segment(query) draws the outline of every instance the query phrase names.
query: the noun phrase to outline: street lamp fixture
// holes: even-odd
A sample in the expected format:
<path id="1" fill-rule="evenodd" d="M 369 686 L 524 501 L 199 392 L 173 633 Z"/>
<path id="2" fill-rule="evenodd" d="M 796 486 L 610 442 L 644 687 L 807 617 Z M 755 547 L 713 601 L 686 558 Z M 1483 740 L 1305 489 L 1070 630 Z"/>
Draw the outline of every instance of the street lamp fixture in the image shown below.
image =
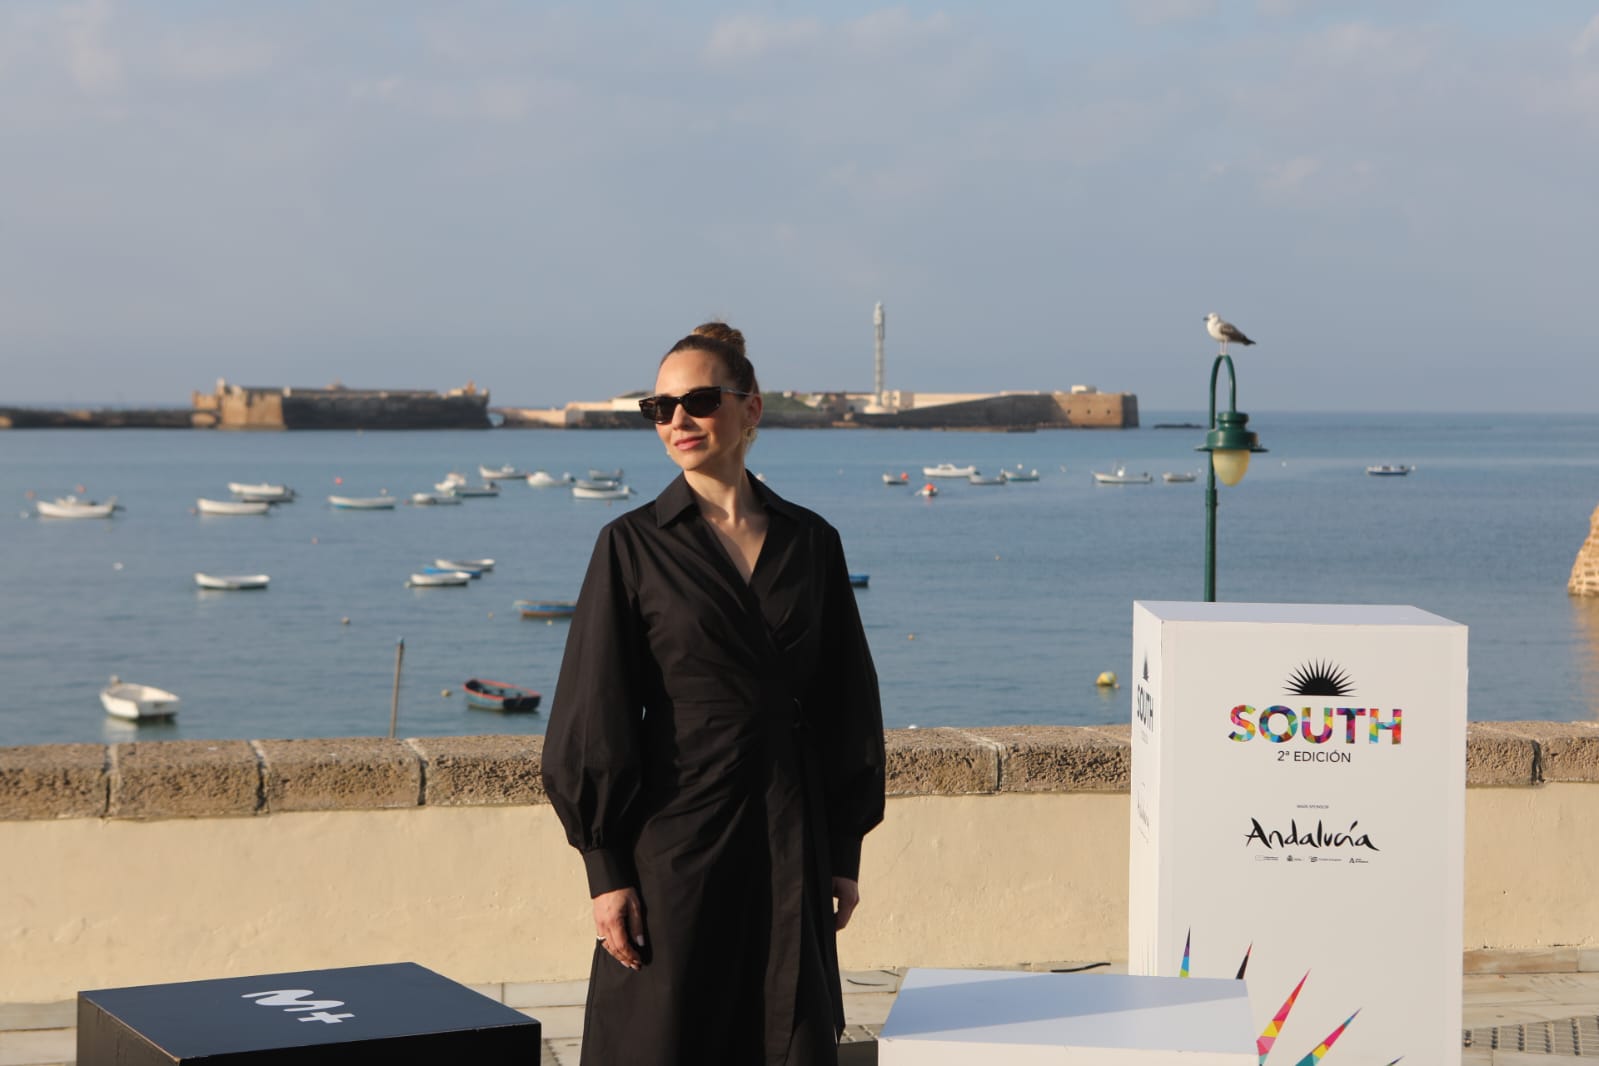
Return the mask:
<path id="1" fill-rule="evenodd" d="M 1219 354 L 1213 365 L 1210 382 L 1210 427 L 1204 443 L 1195 450 L 1210 452 L 1211 460 L 1207 467 L 1206 510 L 1205 602 L 1215 602 L 1217 478 L 1230 487 L 1239 483 L 1246 474 L 1252 454 L 1267 452 L 1258 444 L 1258 435 L 1247 429 L 1248 415 L 1236 409 L 1236 379 L 1230 355 Z M 1229 380 L 1229 408 L 1217 413 L 1216 391 L 1220 370 L 1224 363 L 1227 369 Z"/>

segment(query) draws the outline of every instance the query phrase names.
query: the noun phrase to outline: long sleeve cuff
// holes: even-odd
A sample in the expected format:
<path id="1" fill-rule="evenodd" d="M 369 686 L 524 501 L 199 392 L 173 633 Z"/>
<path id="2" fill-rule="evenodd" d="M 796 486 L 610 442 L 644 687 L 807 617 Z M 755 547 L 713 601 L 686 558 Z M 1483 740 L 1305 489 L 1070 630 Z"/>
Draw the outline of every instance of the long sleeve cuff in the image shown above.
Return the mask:
<path id="1" fill-rule="evenodd" d="M 636 886 L 636 880 L 630 856 L 607 848 L 597 848 L 582 854 L 592 898 L 613 890 Z"/>
<path id="2" fill-rule="evenodd" d="M 862 841 L 860 836 L 834 837 L 830 842 L 832 875 L 858 881 Z"/>

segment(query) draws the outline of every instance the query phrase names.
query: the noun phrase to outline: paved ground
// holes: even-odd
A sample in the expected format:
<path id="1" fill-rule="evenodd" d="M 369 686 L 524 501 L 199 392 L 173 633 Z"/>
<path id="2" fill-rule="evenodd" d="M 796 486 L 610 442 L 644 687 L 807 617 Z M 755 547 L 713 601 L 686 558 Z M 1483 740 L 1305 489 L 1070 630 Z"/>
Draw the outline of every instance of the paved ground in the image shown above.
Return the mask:
<path id="1" fill-rule="evenodd" d="M 1562 1062 L 1599 1061 L 1599 972 L 1530 974 L 1473 974 L 1465 976 L 1463 1066 L 1557 1066 Z M 0 1066 L 54 1066 L 75 1061 L 75 1004 L 69 1003 L 0 1006 Z M 536 1017 L 544 1024 L 544 1065 L 573 1066 L 579 1059 L 584 982 L 561 983 L 486 986 L 479 990 Z M 867 1066 L 876 1062 L 875 1033 L 891 1007 L 901 975 L 895 971 L 864 971 L 845 974 L 847 1028 L 840 1066 Z"/>

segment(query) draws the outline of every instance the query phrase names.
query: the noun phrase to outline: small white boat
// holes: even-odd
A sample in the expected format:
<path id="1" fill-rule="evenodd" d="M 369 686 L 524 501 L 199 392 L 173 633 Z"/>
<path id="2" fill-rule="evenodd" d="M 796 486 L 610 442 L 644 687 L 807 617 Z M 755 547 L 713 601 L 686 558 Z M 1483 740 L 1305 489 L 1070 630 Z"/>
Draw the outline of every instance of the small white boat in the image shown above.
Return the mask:
<path id="1" fill-rule="evenodd" d="M 412 574 L 408 582 L 409 587 L 447 587 L 466 586 L 471 580 L 471 573 L 456 571 L 433 573 L 420 572 Z"/>
<path id="2" fill-rule="evenodd" d="M 100 699 L 107 713 L 123 719 L 138 720 L 169 718 L 176 714 L 180 701 L 179 697 L 170 692 L 151 686 L 121 682 L 114 677 L 111 683 L 100 692 Z"/>
<path id="3" fill-rule="evenodd" d="M 572 494 L 575 499 L 605 500 L 626 499 L 632 492 L 631 488 L 625 485 L 611 484 L 586 484 L 579 482 L 572 485 Z"/>
<path id="4" fill-rule="evenodd" d="M 619 479 L 601 478 L 585 478 L 572 481 L 575 486 L 586 489 L 605 489 L 618 487 L 620 483 Z"/>
<path id="5" fill-rule="evenodd" d="M 194 576 L 195 583 L 200 589 L 215 590 L 251 590 L 266 589 L 270 581 L 270 576 L 265 574 L 245 575 L 213 575 L 197 572 Z"/>
<path id="6" fill-rule="evenodd" d="M 421 506 L 460 505 L 462 500 L 451 492 L 419 492 L 411 493 L 410 500 L 412 504 Z"/>
<path id="7" fill-rule="evenodd" d="M 459 472 L 451 471 L 435 486 L 441 491 L 447 491 L 450 487 L 467 484 L 467 478 Z"/>
<path id="8" fill-rule="evenodd" d="M 898 476 L 888 473 L 883 473 L 882 478 L 885 486 L 896 486 L 909 485 L 908 472 L 903 472 Z"/>
<path id="9" fill-rule="evenodd" d="M 979 472 L 975 472 L 966 479 L 973 485 L 1004 485 L 1007 480 L 1003 472 L 997 475 L 991 476 L 984 476 Z"/>
<path id="10" fill-rule="evenodd" d="M 937 496 L 939 492 L 938 488 L 930 482 L 914 492 L 914 496 L 931 498 Z"/>
<path id="11" fill-rule="evenodd" d="M 498 467 L 491 467 L 480 465 L 478 469 L 481 478 L 486 481 L 522 479 L 527 478 L 527 472 L 518 470 L 513 466 L 508 464 Z"/>
<path id="12" fill-rule="evenodd" d="M 270 510 L 270 503 L 263 501 L 235 500 L 216 500 L 200 497 L 197 501 L 197 511 L 203 515 L 242 516 L 267 514 Z"/>
<path id="13" fill-rule="evenodd" d="M 1014 471 L 1004 471 L 1003 475 L 1007 481 L 1016 482 L 1036 482 L 1040 480 L 1039 471 L 1035 468 L 1029 471 L 1024 471 L 1018 463 L 1018 468 Z"/>
<path id="14" fill-rule="evenodd" d="M 476 485 L 462 483 L 446 485 L 442 482 L 435 486 L 438 490 L 460 498 L 481 497 L 497 497 L 500 493 L 499 487 L 492 483 L 484 483 Z"/>
<path id="15" fill-rule="evenodd" d="M 1123 466 L 1118 466 L 1113 472 L 1091 472 L 1096 483 L 1121 485 L 1130 484 L 1152 484 L 1153 478 L 1148 472 L 1131 473 Z"/>
<path id="16" fill-rule="evenodd" d="M 1163 481 L 1167 483 L 1187 483 L 1196 481 L 1198 475 L 1193 472 L 1165 472 L 1162 476 Z"/>
<path id="17" fill-rule="evenodd" d="M 1399 465 L 1381 464 L 1366 467 L 1366 474 L 1373 476 L 1393 477 L 1398 476 L 1406 476 L 1416 468 L 1412 466 L 1400 464 Z"/>
<path id="18" fill-rule="evenodd" d="M 74 495 L 58 497 L 55 501 L 37 501 L 36 506 L 37 512 L 41 517 L 60 518 L 111 518 L 118 507 L 115 496 L 103 503 L 81 500 Z"/>
<path id="19" fill-rule="evenodd" d="M 397 504 L 397 498 L 388 496 L 370 497 L 350 497 L 330 495 L 327 500 L 334 509 L 359 510 L 393 510 Z"/>
<path id="20" fill-rule="evenodd" d="M 624 475 L 623 469 L 619 468 L 609 471 L 590 468 L 587 472 L 588 479 L 592 481 L 607 481 L 615 483 L 620 482 Z"/>
<path id="21" fill-rule="evenodd" d="M 433 564 L 437 567 L 448 570 L 459 570 L 484 572 L 494 570 L 495 559 L 460 560 L 436 559 Z"/>
<path id="22" fill-rule="evenodd" d="M 557 477 L 543 470 L 537 470 L 527 475 L 526 481 L 529 486 L 535 488 L 550 487 L 571 484 L 574 480 L 571 474 L 565 473 Z"/>
<path id="23" fill-rule="evenodd" d="M 950 478 L 969 478 L 978 472 L 974 465 L 959 466 L 949 463 L 943 463 L 922 468 L 925 477 Z"/>
<path id="24" fill-rule="evenodd" d="M 246 483 L 230 482 L 227 487 L 231 493 L 246 500 L 270 502 L 286 502 L 295 499 L 296 494 L 293 489 L 283 484 L 261 483 Z"/>

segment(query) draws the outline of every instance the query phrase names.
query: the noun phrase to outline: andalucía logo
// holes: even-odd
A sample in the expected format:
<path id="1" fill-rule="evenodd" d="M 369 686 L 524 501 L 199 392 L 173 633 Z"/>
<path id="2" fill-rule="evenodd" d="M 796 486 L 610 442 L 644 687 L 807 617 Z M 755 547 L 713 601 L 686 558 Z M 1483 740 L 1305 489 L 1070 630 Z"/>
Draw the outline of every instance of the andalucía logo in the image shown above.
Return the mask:
<path id="1" fill-rule="evenodd" d="M 1368 744 L 1377 744 L 1386 738 L 1391 745 L 1401 745 L 1403 712 L 1399 707 L 1386 711 L 1378 707 L 1322 706 L 1319 723 L 1311 706 L 1296 708 L 1276 703 L 1259 711 L 1250 704 L 1239 704 L 1229 711 L 1233 728 L 1228 737 L 1235 742 L 1247 742 L 1260 735 L 1273 743 L 1285 743 L 1298 737 L 1311 744 L 1326 744 L 1341 736 L 1343 744 L 1354 745 L 1362 732 Z M 1356 690 L 1346 670 L 1328 661 L 1312 660 L 1296 668 L 1290 675 L 1284 687 L 1287 694 L 1295 696 L 1328 696 L 1342 698 L 1352 695 Z M 1357 728 L 1364 718 L 1366 729 Z"/>
<path id="2" fill-rule="evenodd" d="M 1296 819 L 1291 819 L 1287 830 L 1265 828 L 1257 818 L 1250 818 L 1251 827 L 1245 838 L 1246 847 L 1259 844 L 1268 849 L 1288 847 L 1300 847 L 1316 849 L 1347 849 L 1364 848 L 1373 851 L 1381 851 L 1368 834 L 1358 831 L 1358 820 L 1352 821 L 1347 830 L 1328 830 L 1318 818 L 1314 828 L 1299 829 Z"/>

